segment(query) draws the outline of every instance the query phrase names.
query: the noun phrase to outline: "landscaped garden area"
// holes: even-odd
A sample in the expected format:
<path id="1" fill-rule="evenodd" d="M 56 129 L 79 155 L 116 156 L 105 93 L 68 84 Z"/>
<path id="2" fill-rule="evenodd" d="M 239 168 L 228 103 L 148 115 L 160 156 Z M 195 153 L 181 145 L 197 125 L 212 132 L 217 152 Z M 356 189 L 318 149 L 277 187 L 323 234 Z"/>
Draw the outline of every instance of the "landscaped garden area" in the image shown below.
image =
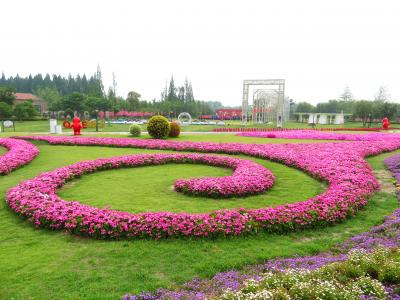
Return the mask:
<path id="1" fill-rule="evenodd" d="M 349 134 L 294 131 L 267 136 L 261 133 L 247 134 L 184 135 L 177 138 L 155 140 L 147 137 L 135 138 L 108 135 L 84 136 L 19 135 L 15 138 L 0 137 L 1 186 L 0 230 L 1 298 L 59 298 L 66 299 L 129 298 L 192 298 L 255 299 L 288 295 L 295 298 L 312 299 L 328 291 L 345 299 L 368 295 L 383 298 L 395 292 L 400 281 L 397 275 L 399 258 L 398 250 L 387 250 L 398 246 L 398 217 L 396 213 L 380 227 L 371 231 L 399 207 L 390 172 L 385 171 L 384 159 L 391 172 L 395 173 L 399 164 L 400 140 L 396 134 L 382 133 Z M 300 271 L 286 271 L 287 268 L 302 268 Z M 369 255 L 359 251 L 373 251 Z"/>

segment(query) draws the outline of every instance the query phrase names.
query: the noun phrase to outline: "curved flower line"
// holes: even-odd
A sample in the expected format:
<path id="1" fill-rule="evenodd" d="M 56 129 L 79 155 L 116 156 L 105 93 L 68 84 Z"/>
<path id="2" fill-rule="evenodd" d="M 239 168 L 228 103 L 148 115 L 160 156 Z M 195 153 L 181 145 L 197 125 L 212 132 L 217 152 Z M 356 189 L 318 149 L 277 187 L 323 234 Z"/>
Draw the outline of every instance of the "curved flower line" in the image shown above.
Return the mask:
<path id="1" fill-rule="evenodd" d="M 329 132 L 324 132 L 313 130 L 290 130 L 286 131 L 262 132 L 240 132 L 235 135 L 247 137 L 268 138 L 298 139 L 306 139 L 329 140 L 359 141 L 375 141 L 391 139 L 400 139 L 400 134 L 382 133 L 376 132 L 364 134 L 348 134 Z"/>
<path id="2" fill-rule="evenodd" d="M 7 153 L 1 156 L 0 157 L 0 175 L 4 175 L 7 174 L 21 166 L 25 165 L 31 161 L 38 155 L 39 151 L 34 145 L 26 141 L 9 138 L 0 138 L 0 145 L 8 149 Z"/>
<path id="3" fill-rule="evenodd" d="M 383 141 L 336 143 L 304 144 L 268 144 L 255 145 L 231 143 L 218 144 L 216 143 L 182 142 L 117 138 L 102 138 L 33 136 L 23 138 L 46 141 L 52 144 L 75 145 L 92 145 L 187 151 L 209 152 L 233 154 L 242 154 L 274 160 L 305 171 L 317 178 L 329 182 L 328 189 L 323 193 L 306 201 L 273 207 L 254 209 L 239 208 L 214 211 L 208 214 L 197 214 L 164 212 L 131 214 L 82 206 L 70 201 L 67 207 L 56 198 L 49 197 L 48 202 L 52 203 L 51 214 L 46 215 L 41 207 L 30 209 L 25 200 L 30 194 L 20 193 L 13 189 L 8 192 L 7 200 L 12 208 L 22 215 L 26 215 L 38 226 L 54 228 L 66 228 L 72 232 L 99 238 L 138 238 L 147 237 L 158 238 L 174 236 L 190 236 L 211 237 L 247 234 L 261 231 L 280 232 L 291 231 L 309 227 L 324 226 L 340 222 L 353 215 L 367 204 L 367 198 L 375 192 L 379 187 L 371 169 L 363 157 L 397 149 L 400 145 L 400 139 L 390 139 Z"/>
<path id="4" fill-rule="evenodd" d="M 122 297 L 123 300 L 186 299 L 213 299 L 218 297 L 228 290 L 237 291 L 244 286 L 247 279 L 259 279 L 262 274 L 272 271 L 277 271 L 284 272 L 290 269 L 301 269 L 314 270 L 328 264 L 347 260 L 349 252 L 355 250 L 368 252 L 372 251 L 378 247 L 391 248 L 400 247 L 400 209 L 396 209 L 393 213 L 385 217 L 385 221 L 381 224 L 373 227 L 368 231 L 352 237 L 337 246 L 334 252 L 323 252 L 313 256 L 296 256 L 288 258 L 279 258 L 269 260 L 261 264 L 246 266 L 241 270 L 231 270 L 224 272 L 218 273 L 210 279 L 202 279 L 196 277 L 182 285 L 179 289 L 171 290 L 163 288 L 158 289 L 154 292 L 143 292 L 139 294 L 127 294 Z M 396 179 L 396 186 L 399 187 L 400 183 L 400 153 L 384 159 L 384 163 L 392 174 Z M 388 293 L 388 299 L 399 299 L 399 295 L 395 293 L 395 289 L 388 285 L 384 287 Z M 400 201 L 400 192 L 397 188 L 397 197 Z M 339 249 L 340 255 L 336 254 Z"/>
<path id="5" fill-rule="evenodd" d="M 171 160 L 174 162 L 185 162 L 204 163 L 210 165 L 231 168 L 235 170 L 232 176 L 218 177 L 209 177 L 189 179 L 177 179 L 174 186 L 177 191 L 193 195 L 199 195 L 217 198 L 235 197 L 253 195 L 262 193 L 273 186 L 275 178 L 271 172 L 263 166 L 249 160 L 245 160 L 236 158 L 198 154 L 184 154 L 178 155 L 174 154 L 168 155 L 162 154 L 158 154 L 151 157 Z"/>

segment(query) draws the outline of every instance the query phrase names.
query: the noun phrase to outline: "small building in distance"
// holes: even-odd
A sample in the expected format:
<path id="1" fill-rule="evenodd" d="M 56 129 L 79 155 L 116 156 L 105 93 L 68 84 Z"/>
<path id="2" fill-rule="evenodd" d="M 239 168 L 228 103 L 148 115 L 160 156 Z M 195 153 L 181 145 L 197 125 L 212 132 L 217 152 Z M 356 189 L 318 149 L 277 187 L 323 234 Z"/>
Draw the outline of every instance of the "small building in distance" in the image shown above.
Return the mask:
<path id="1" fill-rule="evenodd" d="M 38 97 L 37 96 L 30 93 L 15 93 L 15 99 L 16 97 L 14 104 L 17 104 L 22 103 L 26 101 L 31 101 L 36 110 L 41 114 L 48 111 L 48 106 L 47 102 L 43 99 Z"/>
<path id="2" fill-rule="evenodd" d="M 303 123 L 307 122 L 309 124 L 330 124 L 341 125 L 345 123 L 345 120 L 352 116 L 352 114 L 342 113 L 344 112 L 338 113 L 313 113 L 309 112 L 311 113 L 296 113 L 293 115 L 297 116 L 298 122 Z"/>

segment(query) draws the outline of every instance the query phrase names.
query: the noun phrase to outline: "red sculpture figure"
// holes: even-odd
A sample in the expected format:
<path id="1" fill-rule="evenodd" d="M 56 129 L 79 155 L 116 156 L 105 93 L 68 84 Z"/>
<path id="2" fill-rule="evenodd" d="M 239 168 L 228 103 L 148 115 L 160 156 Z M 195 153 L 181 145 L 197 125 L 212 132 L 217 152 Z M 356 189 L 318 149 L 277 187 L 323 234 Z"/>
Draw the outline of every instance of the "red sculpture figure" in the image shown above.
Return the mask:
<path id="1" fill-rule="evenodd" d="M 82 125 L 79 117 L 74 117 L 73 122 L 71 126 L 71 129 L 72 127 L 74 131 L 74 135 L 79 135 L 81 134 L 80 131 L 83 126 Z"/>
<path id="2" fill-rule="evenodd" d="M 384 130 L 387 130 L 389 128 L 390 124 L 389 120 L 387 120 L 389 119 L 385 117 L 382 121 L 382 126 Z"/>

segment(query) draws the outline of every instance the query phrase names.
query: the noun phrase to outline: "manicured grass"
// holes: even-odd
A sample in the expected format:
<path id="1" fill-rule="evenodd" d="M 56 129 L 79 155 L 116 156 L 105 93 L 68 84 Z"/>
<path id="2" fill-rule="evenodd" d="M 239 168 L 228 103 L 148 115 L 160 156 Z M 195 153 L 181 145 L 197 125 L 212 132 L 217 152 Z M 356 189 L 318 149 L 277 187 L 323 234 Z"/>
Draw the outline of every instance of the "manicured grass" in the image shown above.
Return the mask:
<path id="1" fill-rule="evenodd" d="M 51 146 L 39 143 L 41 154 L 27 166 L 0 178 L 0 267 L 0 299 L 54 299 L 116 299 L 125 293 L 153 290 L 159 287 L 170 287 L 177 283 L 181 283 L 195 276 L 211 276 L 217 272 L 250 264 L 274 257 L 283 256 L 312 254 L 327 249 L 351 235 L 364 231 L 382 221 L 383 217 L 399 206 L 394 195 L 381 192 L 376 193 L 365 210 L 352 219 L 332 227 L 282 235 L 262 234 L 246 237 L 210 240 L 206 239 L 186 239 L 119 241 L 100 241 L 82 238 L 58 231 L 41 230 L 35 229 L 28 223 L 22 220 L 6 207 L 4 200 L 5 191 L 22 180 L 34 177 L 41 172 L 54 169 L 81 160 L 145 152 L 141 150 L 99 147 Z M 139 208 L 157 210 L 158 205 L 180 209 L 168 203 L 173 198 L 151 200 L 151 195 L 141 195 L 154 203 L 138 203 L 134 193 L 137 185 L 151 193 L 158 187 L 167 188 L 180 174 L 171 174 L 171 169 L 162 170 L 165 166 L 110 171 L 84 176 L 62 192 L 75 199 L 83 195 L 79 195 L 85 183 L 88 191 L 87 200 L 94 200 L 99 196 L 108 200 L 98 205 L 111 204 L 117 208 L 135 211 Z M 311 196 L 321 190 L 321 184 L 295 170 L 276 164 L 265 162 L 277 177 L 276 187 L 266 193 L 265 198 L 275 194 L 276 199 L 267 201 L 285 201 L 277 198 L 293 194 L 298 200 L 308 192 Z M 189 177 L 196 176 L 196 169 L 201 175 L 216 176 L 226 174 L 226 170 L 207 166 L 178 165 L 182 174 Z M 202 204 L 196 202 L 203 200 L 192 197 L 181 196 L 188 199 L 177 200 L 181 206 L 186 201 L 187 208 L 198 209 Z M 369 159 L 376 170 L 383 169 L 382 161 L 386 154 Z M 141 172 L 143 178 L 138 182 L 136 172 Z M 274 190 L 285 185 L 289 190 Z M 119 198 L 126 196 L 133 197 L 128 201 Z M 156 177 L 165 174 L 165 181 Z M 286 182 L 290 176 L 294 182 Z M 202 207 L 205 211 L 207 206 Z"/>
<path id="2" fill-rule="evenodd" d="M 7 151 L 7 149 L 3 147 L 0 146 L 0 155 L 2 155 L 6 153 Z"/>
<path id="3" fill-rule="evenodd" d="M 249 124 L 245 126 L 239 121 L 224 121 L 226 125 L 225 126 L 215 125 L 191 125 L 182 127 L 182 131 L 190 132 L 194 131 L 203 132 L 211 131 L 215 128 L 236 128 L 240 127 L 261 128 L 274 128 L 276 125 L 260 124 Z M 15 121 L 15 128 L 16 132 L 49 132 L 49 121 L 45 120 L 41 120 L 39 121 Z M 130 124 L 110 124 L 110 126 L 106 123 L 104 127 L 99 129 L 99 131 L 106 132 L 128 132 Z M 361 122 L 349 122 L 342 125 L 334 125 L 330 124 L 326 125 L 317 125 L 318 128 L 354 128 L 363 127 Z M 312 127 L 305 123 L 300 123 L 292 121 L 285 123 L 284 128 L 301 128 L 308 129 Z M 92 132 L 96 130 L 93 128 L 84 129 L 85 132 Z M 381 123 L 372 124 L 372 127 L 381 127 Z M 141 125 L 142 129 L 146 131 L 146 125 Z M 63 129 L 63 131 L 71 132 L 71 129 Z M 62 125 L 63 121 L 59 120 L 57 124 Z M 8 133 L 14 129 L 7 129 Z"/>
<path id="4" fill-rule="evenodd" d="M 72 200 L 98 207 L 109 207 L 115 209 L 132 212 L 160 211 L 187 212 L 209 212 L 213 210 L 238 207 L 256 208 L 301 201 L 323 192 L 325 185 L 311 178 L 304 173 L 284 165 L 263 160 L 239 156 L 240 157 L 254 160 L 272 171 L 276 178 L 275 182 L 271 190 L 264 194 L 242 198 L 218 199 L 190 196 L 175 192 L 172 188 L 174 181 L 179 178 L 188 178 L 210 176 L 229 176 L 232 170 L 201 165 L 189 165 L 171 164 L 160 166 L 152 166 L 106 171 L 89 174 L 71 182 L 59 192 L 60 197 L 67 200 Z M 150 153 L 155 151 L 147 151 L 132 149 L 129 153 Z M 69 147 L 55 146 L 52 148 L 60 148 L 75 149 L 71 151 L 81 151 L 75 147 Z M 46 156 L 50 159 L 55 159 L 51 152 Z"/>

